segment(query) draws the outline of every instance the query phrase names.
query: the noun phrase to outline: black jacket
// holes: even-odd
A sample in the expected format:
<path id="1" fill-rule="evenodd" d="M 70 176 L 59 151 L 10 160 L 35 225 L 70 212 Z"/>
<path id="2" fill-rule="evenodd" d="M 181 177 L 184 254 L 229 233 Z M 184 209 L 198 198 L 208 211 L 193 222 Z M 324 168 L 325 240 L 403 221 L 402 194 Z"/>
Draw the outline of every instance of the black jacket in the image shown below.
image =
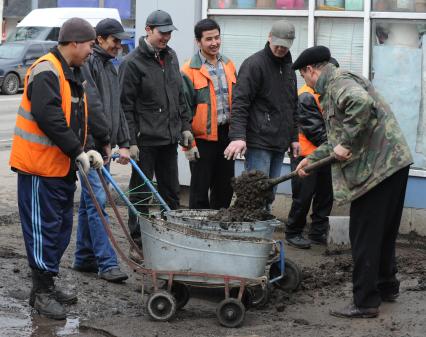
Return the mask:
<path id="1" fill-rule="evenodd" d="M 296 142 L 298 138 L 295 117 L 297 110 L 297 83 L 295 72 L 291 69 L 292 61 L 290 52 L 283 58 L 279 58 L 273 55 L 268 42 L 264 49 L 247 58 L 240 67 L 236 85 L 233 92 L 233 101 L 229 136 L 231 140 L 245 140 L 248 147 L 284 152 L 289 148 L 290 142 Z"/>
<path id="2" fill-rule="evenodd" d="M 119 81 L 117 72 L 111 60 L 113 57 L 108 54 L 99 46 L 95 44 L 93 53 L 85 64 L 81 69 L 86 81 L 86 91 L 88 100 L 90 128 L 89 133 L 95 138 L 97 150 L 102 150 L 98 147 L 110 143 L 113 148 L 117 143 L 119 147 L 129 147 L 130 136 L 125 115 L 122 109 L 119 95 L 120 91 Z M 90 137 L 86 145 L 87 148 L 93 148 L 94 146 L 92 137 Z"/>
<path id="3" fill-rule="evenodd" d="M 172 49 L 168 47 L 157 55 L 145 42 L 145 37 L 140 37 L 139 46 L 129 54 L 125 58 L 119 69 L 120 79 L 122 85 L 121 98 L 122 105 L 127 119 L 130 133 L 130 145 L 153 146 L 175 144 L 180 140 L 182 131 L 191 129 L 190 124 L 191 113 L 185 103 L 182 79 L 176 54 Z M 164 61 L 163 67 L 158 58 Z"/>
<path id="4" fill-rule="evenodd" d="M 313 95 L 307 92 L 303 92 L 299 97 L 298 112 L 297 114 L 299 127 L 300 131 L 304 134 L 309 141 L 318 147 L 327 140 L 327 136 L 325 124 L 324 119 L 318 106 Z"/>

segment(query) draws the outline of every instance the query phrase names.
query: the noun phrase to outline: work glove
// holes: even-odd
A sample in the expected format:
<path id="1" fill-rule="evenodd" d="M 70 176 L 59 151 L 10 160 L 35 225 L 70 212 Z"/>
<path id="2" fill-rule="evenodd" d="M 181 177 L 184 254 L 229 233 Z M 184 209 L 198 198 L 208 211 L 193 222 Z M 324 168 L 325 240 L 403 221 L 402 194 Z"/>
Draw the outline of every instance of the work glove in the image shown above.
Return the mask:
<path id="1" fill-rule="evenodd" d="M 131 145 L 129 150 L 130 152 L 130 157 L 136 161 L 139 161 L 139 149 L 137 145 Z"/>
<path id="2" fill-rule="evenodd" d="M 182 142 L 181 144 L 183 147 L 187 147 L 191 146 L 193 141 L 194 141 L 194 137 L 190 130 L 186 130 L 182 132 Z"/>
<path id="3" fill-rule="evenodd" d="M 188 161 L 191 162 L 195 161 L 200 158 L 200 155 L 197 147 L 195 146 L 193 146 L 193 147 L 185 151 L 185 156 Z"/>
<path id="4" fill-rule="evenodd" d="M 88 157 L 92 168 L 96 169 L 100 169 L 103 165 L 104 160 L 103 159 L 100 153 L 94 150 L 90 150 L 86 153 Z"/>
<path id="5" fill-rule="evenodd" d="M 78 163 L 80 163 L 85 174 L 88 174 L 90 169 L 90 161 L 88 155 L 84 152 L 83 152 L 77 156 L 75 160 Z"/>

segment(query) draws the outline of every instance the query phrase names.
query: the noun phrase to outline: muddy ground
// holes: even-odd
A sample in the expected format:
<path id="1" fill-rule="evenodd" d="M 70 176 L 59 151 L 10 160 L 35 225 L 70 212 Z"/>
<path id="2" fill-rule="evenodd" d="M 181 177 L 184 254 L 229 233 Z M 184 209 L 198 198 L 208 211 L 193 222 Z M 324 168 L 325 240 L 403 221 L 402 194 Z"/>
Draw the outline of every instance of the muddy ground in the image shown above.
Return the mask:
<path id="1" fill-rule="evenodd" d="M 175 337 L 258 336 L 294 337 L 298 336 L 371 337 L 426 337 L 426 286 L 426 251 L 415 244 L 402 240 L 397 252 L 401 283 L 401 296 L 395 304 L 382 304 L 379 318 L 367 320 L 336 319 L 328 315 L 328 309 L 343 306 L 351 300 L 351 260 L 348 254 L 326 256 L 323 248 L 317 246 L 310 250 L 297 250 L 286 246 L 286 255 L 298 263 L 303 272 L 302 285 L 297 292 L 288 294 L 275 290 L 267 307 L 257 310 L 249 310 L 246 314 L 245 324 L 239 329 L 222 328 L 218 323 L 215 314 L 215 303 L 221 299 L 216 294 L 208 294 L 204 291 L 194 291 L 195 295 L 183 310 L 179 311 L 174 320 L 166 323 L 155 322 L 150 319 L 141 299 L 141 278 L 122 264 L 123 269 L 131 276 L 124 284 L 111 284 L 97 278 L 95 274 L 77 273 L 71 269 L 75 236 L 66 252 L 61 265 L 59 284 L 77 290 L 79 295 L 78 303 L 69 307 L 68 320 L 57 322 L 42 318 L 32 312 L 27 304 L 30 286 L 30 277 L 17 213 L 0 216 L 0 336 L 32 336 L 36 337 L 65 336 L 171 336 Z M 115 223 L 114 230 L 127 251 L 123 238 Z M 121 208 L 123 216 L 127 213 Z"/>

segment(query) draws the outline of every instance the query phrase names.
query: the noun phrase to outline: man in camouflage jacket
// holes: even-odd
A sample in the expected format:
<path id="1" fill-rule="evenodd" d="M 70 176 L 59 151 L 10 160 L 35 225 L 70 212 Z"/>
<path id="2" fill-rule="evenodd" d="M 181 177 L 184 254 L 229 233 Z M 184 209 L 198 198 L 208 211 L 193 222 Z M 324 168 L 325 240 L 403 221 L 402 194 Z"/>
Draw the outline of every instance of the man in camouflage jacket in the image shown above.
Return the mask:
<path id="1" fill-rule="evenodd" d="M 306 83 L 321 95 L 320 101 L 323 108 L 328 140 L 301 162 L 297 168 L 300 176 L 307 176 L 302 168 L 333 153 L 338 161 L 332 167 L 334 198 L 340 204 L 350 202 L 350 237 L 354 264 L 353 277 L 353 303 L 342 309 L 329 311 L 332 315 L 340 317 L 376 317 L 381 301 L 395 301 L 399 293 L 399 282 L 396 277 L 395 244 L 401 218 L 410 164 L 413 162 L 409 148 L 393 113 L 388 105 L 367 79 L 349 72 L 341 70 L 328 63 L 330 52 L 327 47 L 318 46 L 306 49 L 294 63 L 293 67 L 299 70 Z"/>

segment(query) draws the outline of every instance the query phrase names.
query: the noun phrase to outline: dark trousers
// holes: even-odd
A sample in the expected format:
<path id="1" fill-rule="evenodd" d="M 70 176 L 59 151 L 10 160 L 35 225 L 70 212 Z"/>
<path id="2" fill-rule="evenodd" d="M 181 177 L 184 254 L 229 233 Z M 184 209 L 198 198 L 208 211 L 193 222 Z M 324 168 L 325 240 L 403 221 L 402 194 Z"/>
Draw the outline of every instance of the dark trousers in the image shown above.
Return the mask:
<path id="1" fill-rule="evenodd" d="M 179 185 L 178 174 L 177 151 L 177 144 L 170 144 L 162 146 L 139 146 L 140 151 L 138 165 L 142 172 L 146 175 L 148 179 L 152 180 L 155 174 L 157 183 L 158 191 L 161 196 L 171 209 L 177 209 L 179 206 Z M 151 199 L 151 192 L 138 173 L 133 168 L 129 185 L 130 201 L 142 215 L 148 215 L 149 211 L 148 205 Z M 141 243 L 141 234 L 136 215 L 129 210 L 129 219 L 128 224 L 130 233 L 132 237 L 137 243 Z"/>
<path id="2" fill-rule="evenodd" d="M 198 160 L 190 163 L 191 175 L 189 205 L 189 209 L 213 209 L 228 208 L 232 199 L 233 191 L 231 184 L 231 180 L 234 175 L 234 161 L 224 159 L 224 151 L 229 143 L 228 133 L 229 129 L 229 125 L 218 126 L 218 141 L 209 141 L 198 139 L 196 141 L 200 156 Z"/>
<path id="3" fill-rule="evenodd" d="M 402 213 L 409 170 L 409 166 L 398 171 L 365 194 L 352 202 L 350 209 L 350 238 L 354 265 L 353 276 L 353 290 L 354 302 L 356 306 L 365 308 L 378 307 L 381 302 L 380 294 L 395 293 L 399 291 L 399 282 L 396 277 L 397 270 L 395 258 L 395 244 L 399 228 Z"/>
<path id="4" fill-rule="evenodd" d="M 319 169 L 313 172 L 308 176 L 304 178 L 296 177 L 291 180 L 292 190 L 292 205 L 289 213 L 288 220 L 285 232 L 288 239 L 302 233 L 306 224 L 306 218 L 312 203 L 311 223 L 309 237 L 313 238 L 317 238 L 326 233 L 329 225 L 328 220 L 333 204 L 333 194 L 331 172 L 331 166 L 327 166 Z M 291 159 L 291 169 L 295 170 L 297 166 L 304 157 L 300 157 L 296 159 Z"/>
<path id="5" fill-rule="evenodd" d="M 49 178 L 22 174 L 18 174 L 18 204 L 21 223 L 29 265 L 33 269 L 48 271 L 57 274 L 59 270 L 60 261 L 70 241 L 73 222 L 73 199 L 76 185 L 74 181 L 58 178 Z"/>

